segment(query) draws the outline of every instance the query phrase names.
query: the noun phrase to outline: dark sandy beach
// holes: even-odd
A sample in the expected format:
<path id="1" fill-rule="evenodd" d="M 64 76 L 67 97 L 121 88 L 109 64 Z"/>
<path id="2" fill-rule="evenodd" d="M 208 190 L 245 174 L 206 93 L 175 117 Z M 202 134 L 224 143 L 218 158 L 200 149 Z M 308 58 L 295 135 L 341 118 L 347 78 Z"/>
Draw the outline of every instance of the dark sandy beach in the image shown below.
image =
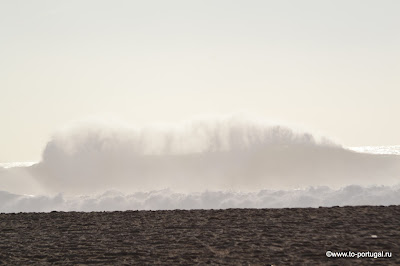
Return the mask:
<path id="1" fill-rule="evenodd" d="M 400 264 L 400 206 L 385 207 L 359 206 L 353 207 L 274 209 L 256 209 L 144 211 L 106 212 L 93 212 L 89 213 L 71 212 L 0 214 L 0 264 L 15 265 L 44 264 L 104 264 L 108 265 L 123 264 L 165 264 L 169 265 L 180 264 L 268 265 L 307 264 L 350 265 L 358 264 L 391 265 Z M 392 252 L 392 258 L 327 258 L 326 251 L 339 252 L 343 251 L 364 252 Z"/>

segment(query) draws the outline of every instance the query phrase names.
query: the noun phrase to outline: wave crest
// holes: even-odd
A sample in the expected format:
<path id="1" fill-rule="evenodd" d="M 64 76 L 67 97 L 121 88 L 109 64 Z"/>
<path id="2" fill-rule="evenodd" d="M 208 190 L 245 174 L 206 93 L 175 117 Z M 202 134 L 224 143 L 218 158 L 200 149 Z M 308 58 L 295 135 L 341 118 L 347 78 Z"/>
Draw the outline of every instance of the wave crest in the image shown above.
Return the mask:
<path id="1" fill-rule="evenodd" d="M 343 148 L 323 138 L 316 138 L 311 134 L 298 131 L 279 125 L 272 125 L 254 120 L 235 117 L 225 119 L 197 120 L 170 128 L 162 127 L 147 127 L 140 129 L 93 124 L 87 124 L 56 134 L 46 147 L 43 154 L 43 160 L 32 168 L 33 175 L 52 192 L 89 193 L 113 188 L 128 192 L 169 188 L 184 192 L 211 189 L 225 189 L 256 190 L 262 188 L 278 188 L 306 186 L 334 185 L 339 186 L 354 184 L 392 184 L 398 182 L 400 167 L 399 156 L 382 156 L 357 153 Z"/>

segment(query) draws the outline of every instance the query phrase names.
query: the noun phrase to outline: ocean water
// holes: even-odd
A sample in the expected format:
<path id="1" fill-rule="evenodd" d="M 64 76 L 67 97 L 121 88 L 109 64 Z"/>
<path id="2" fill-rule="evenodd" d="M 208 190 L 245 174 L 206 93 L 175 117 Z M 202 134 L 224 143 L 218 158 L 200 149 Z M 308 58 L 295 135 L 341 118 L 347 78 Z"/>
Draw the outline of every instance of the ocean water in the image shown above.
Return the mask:
<path id="1" fill-rule="evenodd" d="M 356 147 L 346 148 L 326 138 L 287 126 L 241 117 L 231 117 L 220 119 L 193 120 L 182 124 L 170 126 L 160 125 L 142 128 L 100 123 L 82 123 L 57 132 L 46 145 L 41 160 L 37 162 L 0 163 L 0 212 L 71 210 L 79 211 L 144 209 L 253 208 L 310 207 L 343 205 L 381 205 L 400 204 L 400 146 Z"/>
<path id="2" fill-rule="evenodd" d="M 6 163 L 0 163 L 0 167 L 6 169 L 10 168 L 25 167 L 29 167 L 33 165 L 39 163 L 37 162 L 10 162 Z"/>
<path id="3" fill-rule="evenodd" d="M 354 147 L 350 147 L 351 150 L 362 153 L 377 154 L 400 155 L 400 145 L 394 145 L 392 146 L 368 146 Z"/>

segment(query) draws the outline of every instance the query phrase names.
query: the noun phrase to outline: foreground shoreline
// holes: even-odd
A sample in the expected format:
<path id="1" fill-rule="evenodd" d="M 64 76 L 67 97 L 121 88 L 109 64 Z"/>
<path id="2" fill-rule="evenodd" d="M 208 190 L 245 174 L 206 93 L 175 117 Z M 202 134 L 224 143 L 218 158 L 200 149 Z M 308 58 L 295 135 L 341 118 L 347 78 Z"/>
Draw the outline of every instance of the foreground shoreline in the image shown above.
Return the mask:
<path id="1" fill-rule="evenodd" d="M 14 265 L 39 264 L 103 264 L 107 265 L 124 264 L 169 264 L 223 264 L 227 265 L 238 264 L 250 265 L 315 264 L 347 265 L 362 264 L 385 265 L 400 264 L 400 206 L 348 206 L 340 207 L 265 209 L 186 210 L 151 211 L 81 212 L 21 213 L 0 213 L 0 264 Z M 364 252 L 359 254 L 363 258 L 335 258 L 326 256 L 326 251 L 339 252 Z M 391 252 L 391 258 L 367 258 L 367 252 Z"/>

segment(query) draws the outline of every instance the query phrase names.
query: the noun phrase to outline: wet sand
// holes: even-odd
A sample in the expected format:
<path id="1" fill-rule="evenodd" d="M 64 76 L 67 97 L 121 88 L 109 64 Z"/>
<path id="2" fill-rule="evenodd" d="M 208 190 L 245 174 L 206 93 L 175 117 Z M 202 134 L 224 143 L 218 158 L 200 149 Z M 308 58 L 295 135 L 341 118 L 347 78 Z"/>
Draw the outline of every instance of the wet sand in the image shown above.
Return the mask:
<path id="1" fill-rule="evenodd" d="M 248 265 L 324 264 L 329 265 L 391 265 L 400 264 L 400 206 L 360 206 L 354 207 L 271 209 L 257 209 L 142 211 L 108 212 L 67 212 L 0 214 L 0 264 L 18 265 L 39 264 L 104 264 L 108 265 L 123 264 L 151 264 L 183 265 L 200 264 Z M 332 251 L 376 252 L 383 251 L 392 252 L 392 258 L 327 258 L 325 254 L 327 250 Z"/>

